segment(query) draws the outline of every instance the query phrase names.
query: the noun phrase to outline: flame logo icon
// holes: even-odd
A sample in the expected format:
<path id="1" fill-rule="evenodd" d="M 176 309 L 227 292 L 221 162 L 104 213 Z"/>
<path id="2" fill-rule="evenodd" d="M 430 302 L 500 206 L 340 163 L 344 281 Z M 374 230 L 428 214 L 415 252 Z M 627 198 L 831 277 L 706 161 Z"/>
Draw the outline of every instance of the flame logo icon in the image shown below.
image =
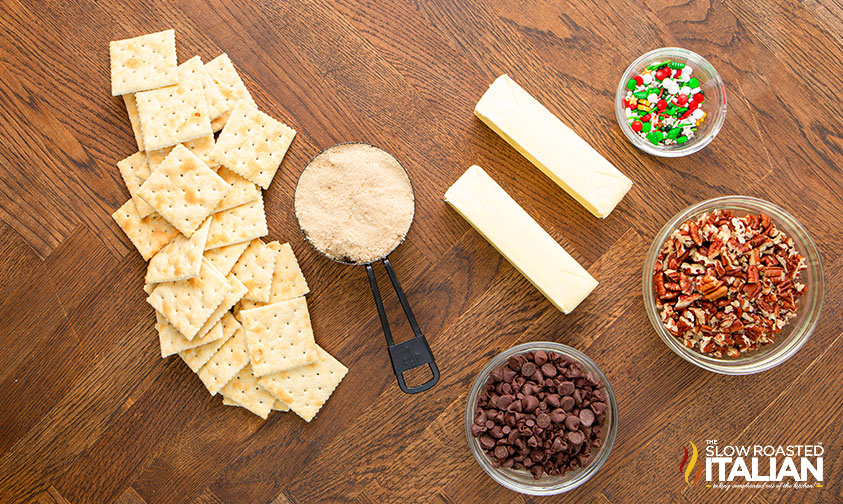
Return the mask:
<path id="1" fill-rule="evenodd" d="M 702 473 L 702 464 L 699 464 L 696 474 L 692 482 L 690 478 L 697 463 L 698 459 L 698 450 L 696 446 L 693 442 L 689 441 L 689 443 L 692 449 L 689 461 L 689 454 L 687 446 L 683 446 L 684 454 L 681 461 L 679 469 L 679 473 L 684 475 L 685 484 L 696 486 Z"/>

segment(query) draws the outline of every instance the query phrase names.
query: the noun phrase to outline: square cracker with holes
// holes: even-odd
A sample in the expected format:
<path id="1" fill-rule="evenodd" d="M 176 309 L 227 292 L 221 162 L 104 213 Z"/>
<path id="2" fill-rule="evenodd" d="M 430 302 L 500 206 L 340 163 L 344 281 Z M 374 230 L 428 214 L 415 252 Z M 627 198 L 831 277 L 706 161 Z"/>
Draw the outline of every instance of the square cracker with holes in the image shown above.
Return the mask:
<path id="1" fill-rule="evenodd" d="M 163 217 L 186 236 L 190 236 L 212 212 L 231 187 L 194 154 L 182 145 L 177 145 L 165 159 L 156 171 L 152 173 L 138 190 L 138 195 L 148 203 Z"/>
<path id="2" fill-rule="evenodd" d="M 199 275 L 197 277 L 181 281 L 156 284 L 152 292 L 147 298 L 147 302 L 164 315 L 167 319 L 186 339 L 191 340 L 195 337 L 200 329 L 220 304 L 232 288 L 229 282 L 207 261 L 203 260 Z"/>
<path id="3" fill-rule="evenodd" d="M 207 165 L 211 168 L 215 168 L 217 166 L 210 157 L 210 153 L 215 143 L 213 135 L 208 135 L 185 142 L 181 144 L 193 153 Z M 147 161 L 150 173 L 155 171 L 176 146 L 171 146 L 158 150 L 146 152 Z"/>
<path id="4" fill-rule="evenodd" d="M 180 232 L 156 212 L 142 219 L 132 200 L 128 200 L 123 206 L 112 214 L 113 218 L 121 228 L 142 256 L 147 261 Z"/>
<path id="5" fill-rule="evenodd" d="M 348 369 L 334 357 L 317 345 L 316 349 L 318 357 L 317 361 L 311 364 L 259 378 L 257 382 L 274 396 L 286 404 L 297 414 L 309 423 L 328 399 L 347 373 Z"/>
<path id="6" fill-rule="evenodd" d="M 199 274 L 202 261 L 204 248 L 211 222 L 209 217 L 199 229 L 189 238 L 182 234 L 178 235 L 152 257 L 148 265 L 145 280 L 146 284 L 177 281 L 195 277 Z"/>
<path id="7" fill-rule="evenodd" d="M 213 134 L 203 87 L 201 68 L 202 63 L 198 56 L 178 65 L 178 84 L 148 91 L 138 92 L 135 96 L 143 141 L 147 151 L 152 151 Z"/>
<path id="8" fill-rule="evenodd" d="M 117 166 L 129 192 L 140 217 L 143 218 L 155 212 L 148 203 L 137 195 L 137 190 L 141 185 L 137 177 L 137 173 L 144 173 L 148 170 L 146 158 L 144 152 L 138 152 L 130 156 L 117 162 Z"/>
<path id="9" fill-rule="evenodd" d="M 212 249 L 255 239 L 267 235 L 268 231 L 262 196 L 260 194 L 258 199 L 252 202 L 220 212 L 214 214 L 209 237 L 206 243 L 206 250 Z"/>
<path id="10" fill-rule="evenodd" d="M 257 380 L 253 373 L 251 365 L 247 364 L 231 381 L 222 388 L 220 392 L 224 397 L 228 397 L 238 405 L 265 419 L 272 410 L 276 400 L 273 396 L 257 383 Z"/>
<path id="11" fill-rule="evenodd" d="M 280 244 L 276 241 L 267 244 L 271 247 L 276 249 L 279 253 L 276 260 L 269 302 L 272 303 L 291 299 L 309 294 L 309 287 L 301 270 L 291 246 L 289 243 Z"/>
<path id="12" fill-rule="evenodd" d="M 123 97 L 127 112 L 136 142 L 139 151 L 143 152 L 145 149 L 142 138 L 142 134 L 140 130 L 140 124 L 137 111 L 137 107 L 134 93 L 132 93 L 123 95 Z"/>
<path id="13" fill-rule="evenodd" d="M 199 370 L 197 374 L 211 395 L 215 395 L 249 363 L 249 354 L 246 344 L 244 332 L 241 327 L 220 348 Z"/>
<path id="14" fill-rule="evenodd" d="M 254 100 L 240 77 L 236 69 L 226 53 L 224 53 L 205 64 L 205 67 L 211 77 L 217 85 L 224 99 L 224 103 L 222 107 L 223 111 L 220 115 L 212 120 L 212 128 L 214 132 L 220 131 L 226 123 L 231 113 L 238 102 L 243 101 L 251 105 L 256 107 Z"/>
<path id="15" fill-rule="evenodd" d="M 315 342 L 305 298 L 301 297 L 293 300 L 276 303 L 253 309 L 240 311 L 239 315 L 245 332 L 253 369 L 256 376 L 262 376 L 313 363 L 318 359 Z"/>
<path id="16" fill-rule="evenodd" d="M 178 353 L 180 357 L 194 373 L 198 372 L 204 364 L 208 362 L 211 358 L 234 334 L 237 330 L 241 330 L 241 325 L 230 313 L 226 313 L 218 323 L 222 328 L 223 335 L 220 339 L 206 343 L 202 345 L 183 350 Z"/>
<path id="17" fill-rule="evenodd" d="M 159 340 L 162 358 L 187 350 L 215 342 L 224 337 L 223 327 L 221 322 L 217 322 L 211 331 L 200 338 L 196 337 L 192 340 L 187 339 L 176 329 L 171 325 L 161 313 L 156 311 L 156 327 L 159 334 Z"/>
<path id="18" fill-rule="evenodd" d="M 274 404 L 272 408 L 273 411 L 287 412 L 291 409 L 286 404 L 276 398 L 274 400 Z M 225 396 L 223 396 L 223 404 L 227 406 L 232 406 L 243 407 L 232 399 Z"/>
<path id="19" fill-rule="evenodd" d="M 219 167 L 217 174 L 231 185 L 231 189 L 219 204 L 214 212 L 219 212 L 255 201 L 260 197 L 260 190 L 257 185 L 224 167 Z"/>
<path id="20" fill-rule="evenodd" d="M 249 246 L 250 242 L 244 242 L 204 251 L 204 257 L 220 271 L 223 275 L 228 275 L 234 265 L 245 250 Z"/>
<path id="21" fill-rule="evenodd" d="M 240 102 L 233 110 L 213 149 L 211 156 L 215 161 L 265 189 L 268 188 L 296 133 L 293 129 L 269 116 L 246 102 Z"/>
<path id="22" fill-rule="evenodd" d="M 250 301 L 245 299 L 240 302 L 241 309 L 245 310 L 306 295 L 310 291 L 289 243 L 281 244 L 274 240 L 266 245 L 279 251 L 273 274 L 269 301 L 265 303 Z"/>
<path id="23" fill-rule="evenodd" d="M 259 239 L 254 239 L 248 246 L 232 269 L 232 273 L 248 288 L 248 292 L 243 297 L 248 300 L 267 302 L 270 296 L 273 275 L 278 251 L 269 246 Z"/>
<path id="24" fill-rule="evenodd" d="M 231 288 L 231 289 L 214 312 L 209 317 L 197 333 L 196 337 L 201 337 L 212 328 L 215 323 L 223 317 L 225 313 L 229 311 L 245 294 L 248 290 L 245 285 L 237 279 L 238 278 L 230 273 L 225 277 Z"/>
<path id="25" fill-rule="evenodd" d="M 138 37 L 109 42 L 110 58 L 112 95 L 115 96 L 172 85 L 178 82 L 177 60 L 174 29 L 143 35 Z"/>

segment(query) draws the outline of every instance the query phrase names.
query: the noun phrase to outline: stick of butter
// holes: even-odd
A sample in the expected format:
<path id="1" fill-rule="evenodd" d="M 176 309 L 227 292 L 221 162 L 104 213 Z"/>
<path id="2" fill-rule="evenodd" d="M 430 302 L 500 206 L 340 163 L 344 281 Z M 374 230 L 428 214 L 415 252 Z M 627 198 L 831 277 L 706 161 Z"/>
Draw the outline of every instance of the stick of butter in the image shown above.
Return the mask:
<path id="1" fill-rule="evenodd" d="M 566 314 L 570 313 L 599 283 L 479 166 L 473 165 L 445 192 L 445 200 L 464 218 L 552 303 Z"/>
<path id="2" fill-rule="evenodd" d="M 504 74 L 495 80 L 475 107 L 475 114 L 479 118 L 561 187 L 597 217 L 606 218 L 632 186 L 632 182 L 586 142 L 508 76 Z"/>

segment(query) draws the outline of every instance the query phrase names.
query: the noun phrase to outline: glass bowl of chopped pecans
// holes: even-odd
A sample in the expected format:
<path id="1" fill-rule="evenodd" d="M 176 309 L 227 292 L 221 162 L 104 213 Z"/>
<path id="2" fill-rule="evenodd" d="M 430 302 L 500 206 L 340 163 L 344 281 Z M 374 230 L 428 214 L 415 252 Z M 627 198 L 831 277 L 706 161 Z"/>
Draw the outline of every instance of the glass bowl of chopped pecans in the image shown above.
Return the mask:
<path id="1" fill-rule="evenodd" d="M 606 377 L 597 365 L 584 354 L 569 346 L 553 342 L 531 342 L 515 346 L 497 355 L 481 370 L 469 390 L 465 413 L 465 433 L 471 452 L 484 471 L 499 484 L 514 491 L 531 495 L 554 495 L 569 491 L 583 484 L 597 473 L 608 458 L 618 431 L 618 408 L 614 393 Z"/>
<path id="2" fill-rule="evenodd" d="M 643 293 L 647 314 L 658 335 L 676 354 L 702 368 L 719 373 L 736 375 L 756 373 L 775 367 L 796 353 L 810 336 L 817 324 L 824 295 L 823 269 L 817 247 L 804 227 L 787 211 L 767 201 L 744 196 L 726 196 L 705 201 L 688 207 L 669 220 L 655 238 L 646 257 L 643 273 Z"/>

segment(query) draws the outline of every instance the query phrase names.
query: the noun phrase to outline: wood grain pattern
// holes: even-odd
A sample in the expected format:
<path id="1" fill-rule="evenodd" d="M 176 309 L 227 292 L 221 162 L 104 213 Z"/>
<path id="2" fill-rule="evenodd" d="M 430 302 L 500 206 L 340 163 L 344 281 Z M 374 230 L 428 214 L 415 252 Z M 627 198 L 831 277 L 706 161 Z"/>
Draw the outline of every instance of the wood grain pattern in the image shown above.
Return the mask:
<path id="1" fill-rule="evenodd" d="M 380 502 L 505 503 L 749 502 L 756 504 L 843 502 L 840 480 L 843 428 L 840 366 L 843 314 L 843 140 L 839 126 L 839 91 L 843 86 L 843 8 L 833 0 L 735 2 L 720 0 L 617 2 L 530 0 L 303 0 L 298 2 L 197 0 L 132 4 L 115 0 L 50 2 L 1 1 L 0 6 L 0 318 L 0 502 L 155 504 Z M 205 61 L 227 51 L 262 110 L 297 128 L 298 134 L 265 199 L 271 238 L 290 241 L 313 291 L 308 300 L 317 341 L 349 367 L 350 373 L 315 421 L 307 425 L 291 414 L 275 414 L 265 421 L 211 399 L 180 360 L 159 358 L 152 314 L 141 290 L 145 265 L 109 215 L 128 198 L 115 166 L 135 145 L 121 99 L 109 96 L 108 41 L 175 27 L 180 61 L 198 53 Z M 824 313 L 811 340 L 785 364 L 759 375 L 732 378 L 704 372 L 676 357 L 654 334 L 644 313 L 639 277 L 646 248 L 666 219 L 690 203 L 735 192 L 779 202 L 807 225 L 827 266 Z M 568 495 L 545 499 L 518 495 L 492 482 L 474 461 L 465 443 L 462 420 L 468 386 L 489 357 L 515 344 L 533 340 L 556 340 L 586 351 L 606 372 L 619 398 L 621 425 L 612 455 L 597 476 Z M 291 208 L 293 189 L 304 165 L 324 147 L 348 140 L 366 140 L 390 150 L 407 167 L 416 189 L 416 218 L 407 240 L 391 257 L 443 373 L 439 385 L 423 395 L 406 397 L 394 384 L 364 269 L 338 265 L 314 253 L 302 239 Z M 702 152 L 670 161 L 643 155 L 626 141 L 613 116 L 614 90 L 622 68 L 645 50 L 666 45 L 686 46 L 708 57 L 728 84 L 729 116 L 719 137 Z M 473 106 L 488 84 L 503 71 L 513 76 L 635 182 L 635 187 L 607 220 L 597 220 L 472 115 Z M 571 315 L 563 316 L 441 200 L 443 193 L 467 166 L 479 163 L 602 283 Z M 675 472 L 683 443 L 713 438 L 730 443 L 824 443 L 826 488 L 813 490 L 720 492 L 687 486 Z M 391 293 L 385 305 L 399 341 L 410 332 Z"/>

